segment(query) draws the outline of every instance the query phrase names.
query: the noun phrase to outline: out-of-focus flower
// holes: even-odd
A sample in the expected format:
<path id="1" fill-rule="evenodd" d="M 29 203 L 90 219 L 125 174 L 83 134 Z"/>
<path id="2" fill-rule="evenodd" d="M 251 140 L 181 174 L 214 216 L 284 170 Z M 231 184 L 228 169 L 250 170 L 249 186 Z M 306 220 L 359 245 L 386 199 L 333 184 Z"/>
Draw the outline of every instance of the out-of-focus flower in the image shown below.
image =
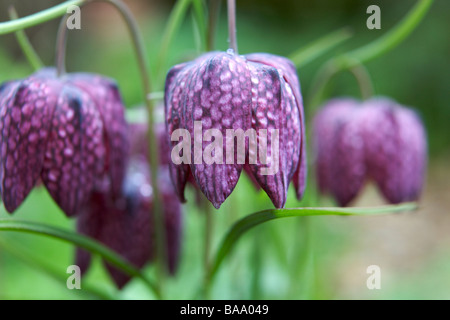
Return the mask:
<path id="1" fill-rule="evenodd" d="M 425 178 L 427 158 L 427 148 L 426 135 L 422 122 L 416 113 L 386 98 L 373 98 L 360 105 L 357 101 L 349 99 L 336 99 L 329 102 L 319 111 L 314 120 L 314 146 L 316 154 L 317 175 L 319 188 L 322 193 L 331 193 L 339 204 L 343 206 L 348 205 L 356 196 L 368 178 L 373 179 L 383 195 L 390 203 L 396 203 L 415 200 L 419 198 Z"/>
<path id="2" fill-rule="evenodd" d="M 131 148 L 131 153 L 127 171 L 121 191 L 121 197 L 112 197 L 111 187 L 106 186 L 103 192 L 94 192 L 89 200 L 80 212 L 77 224 L 77 231 L 94 238 L 108 246 L 138 268 L 153 260 L 154 256 L 155 233 L 153 217 L 151 213 L 153 195 L 148 164 L 148 142 L 146 138 L 147 126 L 143 124 L 131 124 L 129 129 Z M 167 150 L 164 127 L 156 126 L 156 132 L 160 143 L 159 148 L 161 157 L 158 178 L 158 185 L 162 198 L 165 228 L 167 261 L 167 268 L 171 274 L 175 274 L 178 264 L 180 252 L 182 228 L 182 217 L 181 206 L 170 181 L 168 166 L 168 158 L 164 150 Z M 117 286 L 121 289 L 131 278 L 106 262 L 106 267 Z M 76 255 L 76 263 L 84 274 L 88 268 L 90 261 L 90 253 L 78 248 Z"/>
<path id="3" fill-rule="evenodd" d="M 186 183 L 191 175 L 195 178 L 195 182 L 211 203 L 218 208 L 232 192 L 244 167 L 267 193 L 275 206 L 279 209 L 285 205 L 289 183 L 293 180 L 299 200 L 304 192 L 306 177 L 306 154 L 303 118 L 303 108 L 299 82 L 293 65 L 287 58 L 266 54 L 255 54 L 240 56 L 230 51 L 208 53 L 191 62 L 174 66 L 167 75 L 165 93 L 165 106 L 166 122 L 169 140 L 178 129 L 186 129 L 190 134 L 191 157 L 181 164 L 170 163 L 171 177 L 180 199 L 184 201 L 184 190 Z M 234 137 L 231 143 L 234 153 L 234 161 L 227 161 L 226 156 L 230 146 L 229 140 L 225 138 L 228 130 L 246 132 L 253 128 L 260 149 L 263 139 L 266 143 L 266 157 L 256 157 L 256 150 L 251 148 L 250 136 L 245 142 L 245 149 L 240 153 L 234 146 Z M 201 122 L 202 130 L 212 129 L 223 137 L 222 141 L 212 141 L 223 146 L 223 155 L 216 155 L 221 162 L 208 163 L 198 158 L 196 145 L 200 145 L 200 149 L 203 154 L 212 147 L 205 137 L 197 137 L 195 127 L 197 121 Z M 278 165 L 273 174 L 265 174 L 263 169 L 274 164 Z M 180 141 L 170 141 L 173 149 Z M 276 130 L 280 132 L 278 136 L 273 134 Z M 251 157 L 257 161 L 250 161 Z"/>
<path id="4" fill-rule="evenodd" d="M 7 82 L 0 87 L 0 176 L 2 200 L 8 212 L 13 212 L 24 200 L 40 178 L 55 201 L 68 216 L 75 214 L 90 196 L 104 176 L 108 176 L 113 189 L 117 191 L 122 184 L 128 147 L 124 109 L 117 87 L 112 80 L 97 75 L 85 74 L 69 74 L 57 78 L 55 69 L 44 69 L 23 80 Z"/>

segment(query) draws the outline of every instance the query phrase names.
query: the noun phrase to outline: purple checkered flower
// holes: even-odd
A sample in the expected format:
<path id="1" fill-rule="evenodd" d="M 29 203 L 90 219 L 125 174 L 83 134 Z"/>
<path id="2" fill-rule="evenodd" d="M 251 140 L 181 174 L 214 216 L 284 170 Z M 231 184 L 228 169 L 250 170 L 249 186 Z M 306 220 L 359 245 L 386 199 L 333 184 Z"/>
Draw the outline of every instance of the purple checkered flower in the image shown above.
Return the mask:
<path id="1" fill-rule="evenodd" d="M 2 200 L 8 212 L 13 212 L 22 203 L 36 183 L 38 179 L 42 181 L 55 201 L 68 216 L 74 215 L 88 198 L 103 176 L 108 176 L 113 189 L 117 192 L 121 186 L 125 170 L 125 162 L 128 146 L 124 116 L 124 109 L 118 89 L 112 80 L 97 75 L 85 74 L 70 74 L 57 78 L 55 70 L 49 68 L 40 71 L 23 80 L 7 82 L 0 87 L 0 188 Z"/>
<path id="2" fill-rule="evenodd" d="M 375 98 L 365 102 L 361 105 L 357 101 L 349 99 L 336 99 L 331 101 L 319 111 L 314 120 L 314 144 L 316 156 L 316 165 L 319 188 L 322 193 L 331 193 L 339 204 L 343 206 L 348 205 L 357 195 L 367 179 L 372 179 L 377 185 L 384 197 L 391 203 L 417 200 L 420 195 L 424 181 L 427 161 L 427 144 L 425 131 L 422 122 L 416 113 L 386 98 Z"/>
<path id="3" fill-rule="evenodd" d="M 171 177 L 180 199 L 184 201 L 184 188 L 191 174 L 200 189 L 217 209 L 234 190 L 244 166 L 257 183 L 264 189 L 277 209 L 284 207 L 290 182 L 294 182 L 299 200 L 303 196 L 306 180 L 306 152 L 303 117 L 303 107 L 299 83 L 294 65 L 287 58 L 266 54 L 252 54 L 245 56 L 238 56 L 230 50 L 226 52 L 215 52 L 206 54 L 191 62 L 174 66 L 167 75 L 165 93 L 165 109 L 167 129 L 172 149 L 176 147 L 180 141 L 172 141 L 172 135 L 179 129 L 186 129 L 191 137 L 191 157 L 183 155 L 187 160 L 180 164 L 170 163 Z M 245 132 L 252 128 L 257 134 L 256 142 L 266 141 L 267 152 L 264 158 L 260 158 L 255 161 L 249 160 L 257 157 L 250 147 L 250 137 L 245 142 L 245 150 L 240 153 L 234 148 L 234 161 L 228 162 L 224 151 L 219 157 L 220 163 L 201 161 L 196 153 L 196 145 L 200 145 L 200 149 L 204 153 L 210 150 L 210 143 L 195 136 L 195 122 L 201 122 L 203 130 L 215 130 L 225 138 L 228 130 L 241 130 Z M 278 166 L 273 174 L 264 174 L 263 169 L 276 162 Z M 228 140 L 224 138 L 222 142 L 217 142 L 228 152 Z M 279 139 L 274 140 L 273 130 L 279 130 Z"/>
<path id="4" fill-rule="evenodd" d="M 146 263 L 153 260 L 155 250 L 154 245 L 155 241 L 154 222 L 151 213 L 153 196 L 148 162 L 148 141 L 146 137 L 147 129 L 146 124 L 131 124 L 129 129 L 131 148 L 131 153 L 120 197 L 113 197 L 110 187 L 106 187 L 103 191 L 95 191 L 80 212 L 77 224 L 77 231 L 96 239 L 112 249 L 138 268 L 142 268 Z M 182 227 L 182 214 L 181 205 L 171 183 L 169 175 L 166 136 L 164 126 L 160 125 L 155 127 L 159 143 L 160 163 L 158 178 L 158 185 L 162 198 L 165 227 L 167 262 L 168 271 L 172 274 L 176 272 L 180 254 Z M 129 281 L 130 277 L 111 265 L 105 262 L 107 269 L 117 286 L 121 288 Z M 80 268 L 83 274 L 87 271 L 90 263 L 90 254 L 84 250 L 77 249 L 75 262 Z"/>

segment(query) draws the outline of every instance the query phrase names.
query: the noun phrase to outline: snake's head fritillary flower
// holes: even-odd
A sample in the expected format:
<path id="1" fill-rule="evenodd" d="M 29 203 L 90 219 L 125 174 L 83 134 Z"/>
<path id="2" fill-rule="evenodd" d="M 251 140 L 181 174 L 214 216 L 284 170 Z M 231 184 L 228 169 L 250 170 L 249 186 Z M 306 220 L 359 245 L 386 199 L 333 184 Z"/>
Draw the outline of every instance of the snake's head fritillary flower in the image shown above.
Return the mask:
<path id="1" fill-rule="evenodd" d="M 426 173 L 427 159 L 427 142 L 425 129 L 419 116 L 413 110 L 406 108 L 387 98 L 375 98 L 365 102 L 363 106 L 364 112 L 361 117 L 361 129 L 365 145 L 365 152 L 368 175 L 376 182 L 381 192 L 390 203 L 399 203 L 405 201 L 412 201 L 418 199 L 422 190 Z"/>
<path id="2" fill-rule="evenodd" d="M 138 268 L 142 267 L 153 259 L 155 250 L 154 246 L 155 240 L 154 224 L 153 217 L 151 213 L 153 197 L 148 160 L 147 124 L 130 124 L 129 129 L 129 137 L 131 148 L 127 171 L 122 187 L 120 197 L 113 197 L 112 190 L 110 186 L 101 191 L 94 192 L 88 202 L 81 210 L 77 224 L 77 231 L 96 239 L 112 249 Z M 158 176 L 158 185 L 163 203 L 167 256 L 167 269 L 172 274 L 176 273 L 180 254 L 182 227 L 182 214 L 181 205 L 171 183 L 169 175 L 167 150 L 168 150 L 166 135 L 164 126 L 158 125 L 155 128 L 159 143 L 160 164 Z M 106 267 L 117 286 L 121 289 L 131 278 L 106 262 Z M 88 268 L 90 263 L 90 253 L 78 248 L 76 255 L 76 263 L 84 274 Z"/>
<path id="3" fill-rule="evenodd" d="M 299 82 L 293 65 L 287 58 L 266 54 L 255 54 L 240 56 L 230 51 L 208 53 L 191 62 L 174 66 L 167 75 L 165 93 L 165 112 L 167 129 L 172 148 L 171 177 L 180 199 L 184 201 L 184 188 L 191 174 L 200 189 L 217 209 L 232 192 L 244 167 L 267 193 L 275 206 L 279 209 L 285 205 L 288 187 L 292 179 L 297 190 L 298 199 L 302 197 L 306 178 L 306 159 L 303 117 L 303 108 Z M 177 163 L 173 158 L 174 153 L 183 158 L 183 162 Z M 176 149 L 184 142 L 190 148 Z M 239 139 L 239 134 L 243 142 L 239 149 Z M 188 132 L 180 139 L 180 132 Z M 198 127 L 202 130 L 199 136 Z"/>
<path id="4" fill-rule="evenodd" d="M 124 173 L 128 143 L 126 139 L 126 125 L 123 112 L 124 108 L 118 91 L 113 81 L 97 75 L 70 74 L 58 78 L 54 69 L 47 68 L 40 71 L 23 80 L 5 83 L 0 90 L 0 176 L 2 200 L 8 212 L 12 212 L 22 203 L 38 180 L 40 178 L 55 201 L 68 216 L 75 214 L 89 197 L 91 192 L 96 188 L 98 178 L 108 175 L 112 184 L 116 190 L 120 188 Z"/>
<path id="5" fill-rule="evenodd" d="M 314 124 L 314 143 L 316 158 L 317 177 L 320 191 L 324 193 L 328 192 L 332 194 L 340 205 L 344 206 L 349 204 L 357 195 L 367 179 L 374 179 L 384 197 L 391 203 L 418 200 L 424 181 L 427 158 L 427 146 L 425 130 L 421 121 L 415 112 L 398 104 L 391 100 L 383 98 L 373 98 L 361 104 L 353 99 L 335 99 L 326 104 L 315 117 Z"/>

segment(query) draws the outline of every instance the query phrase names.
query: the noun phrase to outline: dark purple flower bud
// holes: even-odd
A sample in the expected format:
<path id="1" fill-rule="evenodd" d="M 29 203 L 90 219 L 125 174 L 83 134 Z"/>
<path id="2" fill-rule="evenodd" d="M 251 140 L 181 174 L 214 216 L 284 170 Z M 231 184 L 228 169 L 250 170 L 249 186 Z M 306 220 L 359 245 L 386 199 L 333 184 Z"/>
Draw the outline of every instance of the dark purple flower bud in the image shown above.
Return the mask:
<path id="1" fill-rule="evenodd" d="M 276 207 L 280 208 L 284 206 L 290 181 L 294 179 L 298 197 L 302 196 L 306 178 L 304 130 L 303 121 L 303 110 L 298 79 L 294 67 L 290 61 L 281 57 L 264 54 L 256 54 L 245 56 L 238 56 L 231 52 L 223 53 L 218 52 L 206 54 L 191 62 L 176 66 L 169 71 L 166 82 L 165 97 L 166 124 L 170 140 L 176 138 L 171 142 L 172 152 L 179 151 L 178 129 L 187 129 L 190 151 L 182 150 L 183 163 L 170 163 L 172 179 L 180 199 L 184 200 L 184 188 L 191 174 L 201 190 L 217 209 L 235 188 L 241 172 L 244 167 L 267 193 Z M 209 132 L 209 136 L 199 136 L 197 130 L 199 122 L 202 131 Z M 239 150 L 239 133 L 244 142 L 244 150 Z M 229 139 L 229 131 L 234 131 L 234 136 Z M 268 172 L 271 166 L 275 166 L 273 172 Z M 208 161 L 206 157 L 214 159 Z"/>
<path id="2" fill-rule="evenodd" d="M 43 69 L 24 80 L 6 83 L 0 93 L 0 128 L 1 133 L 0 150 L 0 168 L 1 194 L 6 210 L 12 212 L 20 205 L 40 178 L 55 201 L 68 216 L 75 214 L 87 199 L 104 175 L 109 175 L 113 188 L 120 189 L 122 182 L 128 147 L 126 139 L 126 124 L 124 120 L 123 107 L 118 91 L 111 81 L 99 76 L 87 75 L 68 75 L 58 78 L 54 69 Z"/>
<path id="3" fill-rule="evenodd" d="M 389 99 L 371 99 L 359 106 L 356 101 L 349 99 L 336 99 L 328 103 L 317 115 L 314 122 L 314 143 L 316 154 L 317 175 L 320 192 L 331 192 L 339 204 L 345 206 L 355 198 L 367 178 L 373 179 L 386 199 L 392 203 L 417 200 L 421 191 L 425 174 L 427 154 L 427 146 L 424 128 L 418 116 L 412 111 L 399 105 Z"/>
<path id="4" fill-rule="evenodd" d="M 129 128 L 131 147 L 131 155 L 126 176 L 121 191 L 121 197 L 114 198 L 109 187 L 102 192 L 94 192 L 90 199 L 80 212 L 77 227 L 79 232 L 92 237 L 106 245 L 121 255 L 139 269 L 154 258 L 154 222 L 151 214 L 152 200 L 152 189 L 147 155 L 147 126 L 143 124 L 131 124 Z M 177 268 L 180 254 L 182 227 L 182 214 L 181 207 L 170 180 L 167 163 L 161 161 L 158 177 L 158 186 L 160 190 L 163 202 L 167 255 L 167 266 L 170 273 L 174 274 Z M 114 267 L 106 263 L 107 268 L 117 286 L 121 289 L 131 278 Z M 78 248 L 76 255 L 76 261 L 83 273 L 88 269 L 90 261 L 90 254 Z M 156 132 L 160 146 L 160 154 L 164 154 L 163 149 L 166 142 L 166 134 L 163 126 L 157 125 Z"/>

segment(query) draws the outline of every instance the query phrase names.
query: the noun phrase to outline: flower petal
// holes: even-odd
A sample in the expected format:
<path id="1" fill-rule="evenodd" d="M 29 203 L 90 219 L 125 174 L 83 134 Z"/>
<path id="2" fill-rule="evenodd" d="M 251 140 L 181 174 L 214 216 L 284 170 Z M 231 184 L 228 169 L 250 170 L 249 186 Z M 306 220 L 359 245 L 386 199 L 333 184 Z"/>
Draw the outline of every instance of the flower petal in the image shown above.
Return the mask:
<path id="1" fill-rule="evenodd" d="M 165 111 L 168 145 L 173 149 L 178 143 L 177 141 L 171 141 L 171 136 L 175 130 L 184 128 L 184 108 L 187 92 L 187 80 L 189 75 L 190 67 L 186 64 L 182 64 L 173 67 L 168 73 L 165 86 Z M 182 163 L 178 164 L 173 163 L 173 161 L 169 161 L 170 171 L 170 175 L 174 186 L 180 201 L 185 202 L 184 191 L 190 172 L 189 164 Z"/>
<path id="2" fill-rule="evenodd" d="M 190 166 L 193 175 L 199 187 L 211 203 L 218 208 L 232 192 L 238 181 L 243 165 L 233 161 L 233 164 L 226 164 L 226 149 L 227 139 L 225 139 L 227 129 L 242 129 L 244 132 L 251 127 L 251 77 L 245 61 L 241 57 L 227 53 L 217 53 L 200 62 L 191 71 L 191 75 L 187 90 L 187 98 L 185 110 L 185 125 L 191 136 L 192 144 L 191 153 L 194 159 Z M 209 160 L 215 161 L 210 164 L 205 161 L 206 157 L 211 158 L 212 154 L 206 154 L 205 149 L 214 142 L 203 141 L 202 136 L 209 129 L 215 130 L 223 137 L 221 164 L 216 163 L 214 158 Z M 201 122 L 203 132 L 194 132 L 194 125 L 196 121 Z M 197 150 L 196 145 L 200 145 L 202 150 Z M 235 147 L 235 160 L 237 151 Z"/>
<path id="3" fill-rule="evenodd" d="M 365 152 L 363 136 L 361 132 L 359 113 L 356 109 L 352 114 L 348 115 L 346 119 L 337 122 L 334 134 L 335 135 L 332 143 L 330 171 L 330 191 L 334 196 L 339 205 L 344 206 L 348 205 L 356 196 L 362 187 L 364 183 L 366 175 Z"/>
<path id="4" fill-rule="evenodd" d="M 378 185 L 380 190 L 389 202 L 396 203 L 414 200 L 418 198 L 424 180 L 426 159 L 426 140 L 424 130 L 419 119 L 413 112 L 399 106 L 392 100 L 376 98 L 366 102 L 364 109 L 364 123 L 362 124 L 366 146 L 366 160 L 368 164 L 369 173 Z"/>
<path id="5" fill-rule="evenodd" d="M 128 129 L 124 114 L 125 109 L 117 86 L 115 82 L 99 75 L 83 73 L 75 73 L 68 76 L 68 81 L 89 94 L 94 101 L 102 117 L 105 134 L 106 158 L 106 171 L 110 177 L 113 194 L 117 196 L 120 192 L 126 169 L 127 156 L 129 152 Z"/>
<path id="6" fill-rule="evenodd" d="M 28 79 L 21 82 L 13 82 L 5 85 L 0 94 L 0 130 L 1 134 L 0 149 L 0 177 L 1 185 L 0 189 L 5 207 L 8 212 L 13 212 L 24 200 L 36 183 L 43 167 L 45 149 L 48 139 L 52 116 L 60 86 L 53 81 L 44 79 Z"/>
<path id="7" fill-rule="evenodd" d="M 300 160 L 298 163 L 298 167 L 293 177 L 294 185 L 296 189 L 296 194 L 299 201 L 303 196 L 304 191 L 306 187 L 307 169 L 306 142 L 304 118 L 303 102 L 300 90 L 300 83 L 297 74 L 295 65 L 288 59 L 284 57 L 265 53 L 255 53 L 253 54 L 246 55 L 246 58 L 251 61 L 271 66 L 277 69 L 280 75 L 284 80 L 295 98 L 293 98 L 297 106 L 300 117 L 301 135 Z"/>
<path id="8" fill-rule="evenodd" d="M 97 178 L 103 171 L 105 152 L 103 140 L 103 127 L 101 117 L 94 103 L 87 94 L 75 88 L 66 85 L 62 90 L 57 102 L 52 121 L 52 125 L 46 150 L 43 169 L 41 176 L 43 181 L 54 200 L 68 216 L 74 215 L 87 200 L 93 188 Z"/>
<path id="9" fill-rule="evenodd" d="M 330 191 L 330 188 L 332 177 L 330 166 L 334 159 L 332 154 L 335 143 L 334 139 L 336 133 L 337 125 L 342 122 L 347 117 L 355 111 L 358 104 L 356 100 L 345 98 L 347 99 L 335 99 L 330 101 L 323 107 L 319 111 L 314 118 L 313 125 L 313 146 L 315 155 L 316 171 L 318 186 L 321 193 L 324 194 Z"/>
<path id="10" fill-rule="evenodd" d="M 271 199 L 274 205 L 278 208 L 284 207 L 286 200 L 289 183 L 298 166 L 300 151 L 300 121 L 298 109 L 291 88 L 278 73 L 277 69 L 261 64 L 250 63 L 249 67 L 252 73 L 253 128 L 257 131 L 258 139 L 258 146 L 261 150 L 264 144 L 265 136 L 262 136 L 262 130 L 267 130 L 267 159 L 263 159 L 259 158 L 257 164 L 249 164 L 255 178 Z M 273 167 L 272 173 L 267 174 L 263 174 L 262 168 Z M 279 137 L 278 146 L 274 136 L 274 130 L 278 130 Z M 274 166 L 278 165 L 278 168 L 274 168 Z M 263 164 L 265 160 L 267 164 Z"/>

